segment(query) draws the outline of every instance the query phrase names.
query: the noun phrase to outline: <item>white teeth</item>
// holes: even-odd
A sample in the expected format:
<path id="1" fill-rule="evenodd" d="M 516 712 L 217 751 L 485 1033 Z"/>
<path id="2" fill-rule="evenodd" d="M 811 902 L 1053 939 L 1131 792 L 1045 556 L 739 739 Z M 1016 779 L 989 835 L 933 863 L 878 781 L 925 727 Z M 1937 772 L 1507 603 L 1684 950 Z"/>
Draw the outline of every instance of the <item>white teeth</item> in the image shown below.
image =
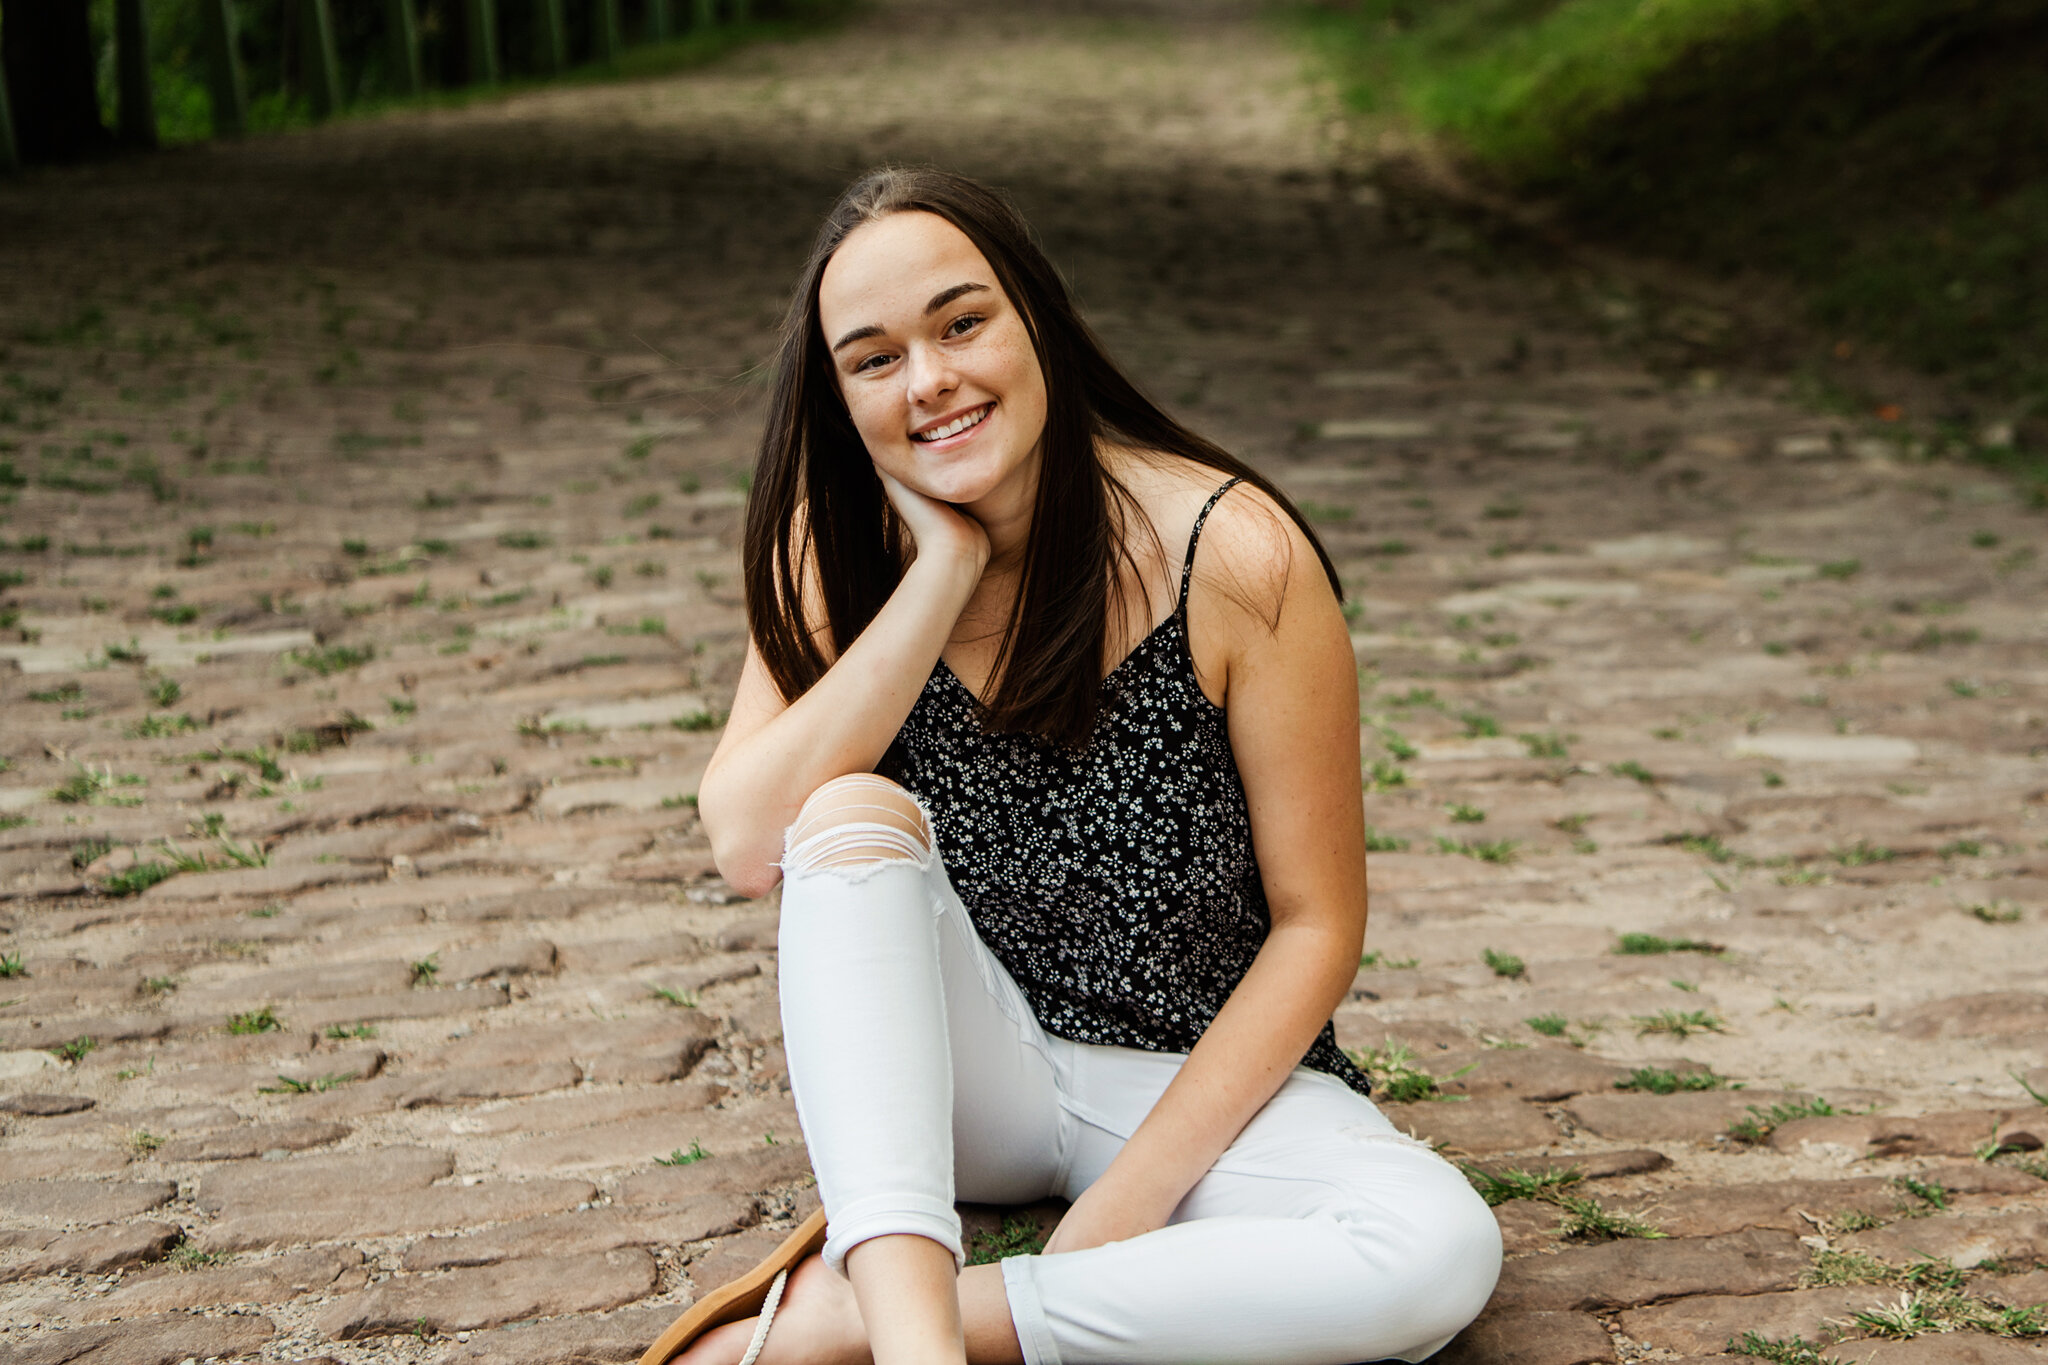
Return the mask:
<path id="1" fill-rule="evenodd" d="M 914 439 L 924 442 L 932 442 L 948 438 L 980 423 L 992 409 L 987 406 L 961 417 L 942 427 L 926 432 L 915 434 Z"/>

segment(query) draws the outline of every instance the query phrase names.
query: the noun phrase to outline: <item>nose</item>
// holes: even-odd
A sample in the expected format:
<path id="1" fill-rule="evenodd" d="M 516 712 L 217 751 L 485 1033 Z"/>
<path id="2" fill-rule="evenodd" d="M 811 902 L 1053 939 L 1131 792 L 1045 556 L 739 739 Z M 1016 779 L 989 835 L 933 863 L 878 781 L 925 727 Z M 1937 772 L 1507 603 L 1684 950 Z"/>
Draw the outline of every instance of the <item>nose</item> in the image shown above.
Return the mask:
<path id="1" fill-rule="evenodd" d="M 941 348 L 928 345 L 912 345 L 906 357 L 905 373 L 908 399 L 915 406 L 930 406 L 958 386 L 957 376 L 945 352 Z"/>

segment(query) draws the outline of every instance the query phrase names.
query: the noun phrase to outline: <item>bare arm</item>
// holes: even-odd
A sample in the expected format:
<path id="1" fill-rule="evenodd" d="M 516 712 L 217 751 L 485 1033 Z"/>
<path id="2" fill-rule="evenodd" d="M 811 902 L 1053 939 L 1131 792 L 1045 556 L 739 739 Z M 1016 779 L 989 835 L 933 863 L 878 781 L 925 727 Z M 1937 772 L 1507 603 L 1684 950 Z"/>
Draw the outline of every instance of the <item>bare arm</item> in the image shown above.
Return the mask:
<path id="1" fill-rule="evenodd" d="M 743 896 L 762 896 L 778 882 L 782 835 L 808 794 L 833 777 L 873 770 L 907 717 L 978 582 L 989 553 L 987 537 L 972 519 L 881 474 L 892 503 L 903 513 L 918 546 L 917 556 L 886 605 L 818 683 L 792 703 L 783 699 L 751 643 L 725 731 L 700 783 L 699 805 L 719 871 Z"/>
<path id="2" fill-rule="evenodd" d="M 1276 510 L 1277 528 L 1252 508 L 1223 516 L 1228 498 L 1210 520 L 1202 557 L 1214 550 L 1249 586 L 1270 583 L 1265 620 L 1213 591 L 1191 601 L 1191 615 L 1212 614 L 1209 626 L 1228 631 L 1226 698 L 1231 743 L 1245 789 L 1273 927 L 1254 962 L 1155 1107 L 1099 1181 L 1078 1200 L 1049 1243 L 1048 1251 L 1079 1250 L 1156 1229 L 1288 1077 L 1346 992 L 1355 975 L 1366 919 L 1365 835 L 1359 762 L 1357 677 L 1354 658 L 1340 610 L 1307 540 Z M 1268 628 L 1275 599 L 1279 608 L 1278 628 Z"/>

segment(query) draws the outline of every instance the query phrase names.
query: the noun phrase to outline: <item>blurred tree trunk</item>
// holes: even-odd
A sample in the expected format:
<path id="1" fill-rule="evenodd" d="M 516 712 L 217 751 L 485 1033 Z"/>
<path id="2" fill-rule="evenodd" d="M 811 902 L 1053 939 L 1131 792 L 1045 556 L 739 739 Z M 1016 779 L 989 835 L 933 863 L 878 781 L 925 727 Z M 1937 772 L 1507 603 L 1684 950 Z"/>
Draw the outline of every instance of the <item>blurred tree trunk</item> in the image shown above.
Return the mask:
<path id="1" fill-rule="evenodd" d="M 11 171 L 17 169 L 21 163 L 13 129 L 11 110 L 4 65 L 0 65 L 0 170 Z"/>
<path id="2" fill-rule="evenodd" d="M 398 93 L 409 96 L 419 95 L 424 88 L 420 50 L 419 25 L 413 0 L 385 0 L 385 18 L 393 87 Z"/>
<path id="3" fill-rule="evenodd" d="M 57 162 L 73 160 L 107 150 L 112 141 L 101 121 L 95 79 L 95 59 L 88 17 L 88 0 L 15 0 L 0 19 L 0 56 L 12 98 L 12 110 L 19 153 L 25 162 Z"/>
<path id="4" fill-rule="evenodd" d="M 231 0 L 202 0 L 201 16 L 208 83 L 212 107 L 212 124 L 215 137 L 238 137 L 245 131 L 247 119 L 247 97 L 238 48 L 238 38 Z"/>
<path id="5" fill-rule="evenodd" d="M 148 24 L 142 0 L 115 0 L 115 36 L 118 100 L 118 123 L 120 140 L 131 147 L 154 148 L 158 142 L 155 113 Z"/>

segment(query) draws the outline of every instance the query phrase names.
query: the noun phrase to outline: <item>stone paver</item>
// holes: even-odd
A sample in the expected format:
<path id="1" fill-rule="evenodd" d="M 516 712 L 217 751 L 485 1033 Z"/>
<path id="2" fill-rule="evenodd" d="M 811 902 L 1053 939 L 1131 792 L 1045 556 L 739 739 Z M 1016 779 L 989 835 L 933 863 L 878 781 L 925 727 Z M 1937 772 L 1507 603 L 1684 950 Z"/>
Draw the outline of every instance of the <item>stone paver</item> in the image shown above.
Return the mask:
<path id="1" fill-rule="evenodd" d="M 1511 1261 L 1505 1268 L 1493 1301 L 1504 1309 L 1556 1311 L 1601 1311 L 1696 1295 L 1747 1295 L 1791 1288 L 1810 1261 L 1804 1249 L 1791 1234 L 1753 1230 L 1719 1237 L 1615 1242 Z"/>
<path id="2" fill-rule="evenodd" d="M 275 1327 L 268 1317 L 249 1315 L 204 1317 L 181 1314 L 165 1314 L 128 1319 L 120 1322 L 47 1333 L 22 1343 L 13 1358 L 20 1365 L 173 1365 L 191 1359 L 231 1359 L 253 1354 L 275 1335 Z"/>
<path id="3" fill-rule="evenodd" d="M 345 1297 L 321 1312 L 316 1324 L 325 1335 L 340 1341 L 426 1330 L 441 1332 L 471 1331 L 529 1318 L 610 1309 L 642 1298 L 655 1287 L 659 1271 L 652 1256 L 640 1247 L 505 1262 L 485 1268 L 457 1269 L 428 1280 L 394 1279 Z"/>
<path id="4" fill-rule="evenodd" d="M 1168 406 L 1275 477 L 1320 529 L 1348 592 L 1375 845 L 1370 951 L 1337 1018 L 1339 1039 L 1414 1094 L 1386 1112 L 1479 1172 L 1578 1173 L 1565 1192 L 1675 1234 L 1665 1240 L 1573 1241 L 1547 1197 L 1499 1206 L 1510 1257 L 1492 1308 L 1443 1359 L 1557 1365 L 1720 1353 L 1723 1327 L 1808 1333 L 1869 1287 L 1802 1288 L 1818 1248 L 1954 1259 L 1981 1298 L 2042 1302 L 2048 1096 L 2048 800 L 2041 515 L 1985 470 L 1921 459 L 1906 425 L 1821 410 L 1660 293 L 1478 233 L 1465 219 L 1373 183 L 1375 147 L 1330 125 L 1284 37 L 1233 0 L 1131 7 L 1112 24 L 1033 0 L 995 12 L 882 0 L 828 35 L 633 84 L 578 86 L 0 182 L 0 526 L 0 945 L 0 1014 L 0 1355 L 46 1360 L 628 1361 L 689 1298 L 742 1271 L 817 1200 L 779 1049 L 776 898 L 748 902 L 718 878 L 693 803 L 745 646 L 735 554 L 776 319 L 819 212 L 853 167 L 886 158 L 956 165 L 1013 189 L 1117 355 Z M 1958 1334 L 1834 1348 L 1865 1365 L 2042 1365 L 2041 1346 Z M 118 895 L 171 852 L 207 865 Z M 932 118 L 932 69 L 967 92 Z M 1900 390 L 1916 418 L 1944 401 Z"/>

